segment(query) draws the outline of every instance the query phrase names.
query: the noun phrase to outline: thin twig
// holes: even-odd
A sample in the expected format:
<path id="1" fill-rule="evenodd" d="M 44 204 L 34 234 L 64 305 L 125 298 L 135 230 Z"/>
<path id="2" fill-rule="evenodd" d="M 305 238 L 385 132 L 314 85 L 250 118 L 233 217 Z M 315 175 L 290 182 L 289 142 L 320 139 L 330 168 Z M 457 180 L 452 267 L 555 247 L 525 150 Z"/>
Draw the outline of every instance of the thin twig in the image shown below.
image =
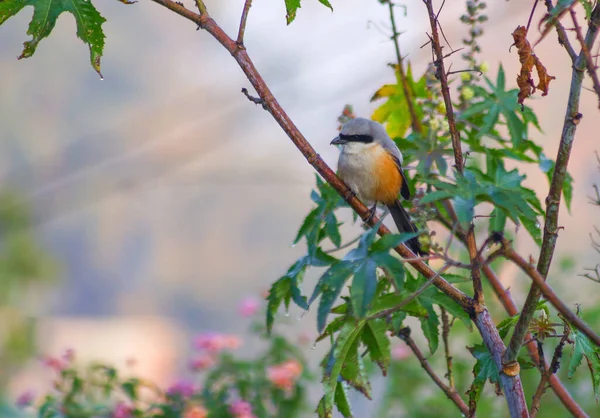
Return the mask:
<path id="1" fill-rule="evenodd" d="M 361 234 L 353 239 L 337 248 L 333 248 L 326 250 L 323 251 L 328 254 L 329 254 L 349 247 L 358 241 L 362 236 Z"/>
<path id="2" fill-rule="evenodd" d="M 558 236 L 558 219 L 561 197 L 567 174 L 567 168 L 577 127 L 581 118 L 579 111 L 579 104 L 586 60 L 584 54 L 580 53 L 573 66 L 571 81 L 571 88 L 568 100 L 566 114 L 549 192 L 546 201 L 546 209 L 543 239 L 537 269 L 533 269 L 542 279 L 544 284 L 551 264 Z M 531 287 L 512 335 L 504 357 L 504 362 L 512 362 L 516 360 L 541 295 L 543 293 L 537 280 Z M 598 33 L 598 25 L 600 25 L 600 4 L 597 4 L 592 12 L 585 41 L 588 48 L 593 44 Z M 556 303 L 563 302 L 557 299 Z M 548 286 L 546 290 L 551 290 Z"/>
<path id="3" fill-rule="evenodd" d="M 432 285 L 435 279 L 445 272 L 448 268 L 452 267 L 448 264 L 445 264 L 437 273 L 414 292 L 409 296 L 403 300 L 393 307 L 389 309 L 382 311 L 369 317 L 369 319 L 383 318 L 388 316 L 398 311 L 408 304 L 420 295 Z"/>
<path id="4" fill-rule="evenodd" d="M 248 99 L 248 100 L 257 105 L 261 105 L 262 106 L 264 110 L 269 110 L 264 101 L 262 98 L 258 98 L 251 95 L 250 94 L 246 88 L 242 88 L 241 91 Z"/>
<path id="5" fill-rule="evenodd" d="M 570 14 L 573 22 L 576 35 L 579 42 L 581 46 L 581 54 L 583 54 L 585 58 L 585 62 L 589 75 L 592 80 L 594 91 L 595 91 L 599 101 L 599 109 L 600 107 L 600 83 L 597 72 L 591 57 L 588 46 L 587 46 L 580 27 L 577 21 L 575 11 L 572 9 L 570 9 Z"/>
<path id="6" fill-rule="evenodd" d="M 573 48 L 569 40 L 563 25 L 558 21 L 555 26 L 557 32 L 559 44 L 563 46 L 567 52 L 573 63 L 574 63 L 577 58 L 577 54 Z M 553 5 L 552 0 L 545 0 L 546 7 L 548 12 L 549 12 L 553 9 Z"/>
<path id="7" fill-rule="evenodd" d="M 526 30 L 528 33 L 530 26 L 531 22 L 535 12 L 539 0 L 534 0 L 534 2 L 529 18 L 527 23 Z"/>
<path id="8" fill-rule="evenodd" d="M 569 339 L 570 330 L 567 324 L 565 323 L 563 335 L 559 343 L 555 348 L 553 357 L 549 368 L 543 372 L 539 383 L 533 398 L 530 411 L 530 417 L 535 418 L 539 411 L 541 399 L 543 395 L 548 387 L 548 383 L 553 375 L 557 372 L 560 366 L 560 362 L 564 346 Z"/>
<path id="9" fill-rule="evenodd" d="M 208 15 L 208 13 L 205 5 L 203 0 L 195 0 L 197 7 L 200 13 L 200 15 Z"/>
<path id="10" fill-rule="evenodd" d="M 464 69 L 462 70 L 449 71 L 448 70 L 447 75 L 451 75 L 459 73 L 468 72 L 475 72 L 479 73 L 479 77 L 483 75 L 483 72 L 479 70 L 475 69 Z"/>
<path id="11" fill-rule="evenodd" d="M 455 387 L 453 371 L 452 358 L 450 353 L 449 340 L 449 336 L 453 321 L 450 321 L 447 311 L 443 306 L 440 306 L 441 311 L 442 327 L 442 338 L 444 346 L 445 355 L 447 370 L 446 378 L 447 377 L 450 388 L 454 389 Z"/>
<path id="12" fill-rule="evenodd" d="M 410 335 L 410 328 L 406 327 L 399 331 L 398 336 L 401 339 L 405 342 L 415 355 L 419 361 L 422 367 L 436 384 L 446 395 L 461 411 L 465 416 L 470 412 L 468 407 L 455 389 L 446 385 L 429 364 L 427 360 Z"/>
<path id="13" fill-rule="evenodd" d="M 565 303 L 559 298 L 549 285 L 545 282 L 545 278 L 535 267 L 514 251 L 509 242 L 505 239 L 503 242 L 503 248 L 498 251 L 502 251 L 505 257 L 513 262 L 517 265 L 529 276 L 548 302 L 558 310 L 571 325 L 579 330 L 583 333 L 595 344 L 600 348 L 600 336 L 593 331 L 589 326 L 567 307 Z"/>
<path id="14" fill-rule="evenodd" d="M 239 28 L 237 39 L 236 43 L 240 46 L 244 46 L 244 39 L 246 24 L 249 12 L 250 9 L 252 4 L 252 0 L 245 0 L 245 2 L 242 13 Z"/>
<path id="15" fill-rule="evenodd" d="M 396 67 L 408 108 L 411 119 L 412 130 L 417 133 L 423 133 L 423 128 L 420 119 L 417 115 L 414 105 L 414 95 L 408 84 L 406 73 L 405 73 L 403 60 L 400 49 L 399 40 L 400 33 L 398 32 L 395 20 L 394 9 L 394 5 L 392 1 L 387 1 L 389 9 L 390 20 L 392 28 L 392 34 L 391 38 L 394 44 L 396 56 L 397 66 Z"/>

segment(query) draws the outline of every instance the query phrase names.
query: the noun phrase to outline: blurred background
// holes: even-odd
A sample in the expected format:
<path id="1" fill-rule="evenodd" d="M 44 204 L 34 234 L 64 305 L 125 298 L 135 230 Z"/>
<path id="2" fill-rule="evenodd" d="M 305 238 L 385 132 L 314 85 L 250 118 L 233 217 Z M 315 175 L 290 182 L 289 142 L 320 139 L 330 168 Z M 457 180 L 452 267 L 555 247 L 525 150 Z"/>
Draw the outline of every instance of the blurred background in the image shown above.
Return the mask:
<path id="1" fill-rule="evenodd" d="M 107 20 L 103 27 L 107 36 L 101 80 L 89 65 L 88 48 L 76 36 L 73 16 L 63 14 L 50 37 L 43 40 L 33 58 L 17 61 L 33 9 L 27 8 L 0 26 L 0 175 L 2 228 L 22 227 L 18 237 L 1 243 L 20 260 L 0 266 L 2 333 L 13 349 L 4 349 L 0 378 L 11 396 L 31 387 L 45 387 L 39 357 L 72 347 L 80 359 L 107 360 L 119 366 L 134 358 L 137 373 L 165 385 L 184 372 L 192 336 L 212 329 L 244 334 L 248 323 L 239 319 L 238 306 L 243 297 L 260 297 L 305 249 L 291 246 L 296 231 L 312 204 L 309 197 L 315 174 L 268 113 L 248 101 L 239 91 L 251 86 L 228 53 L 206 33 L 148 0 L 128 7 L 118 2 L 95 3 Z M 294 24 L 286 27 L 284 2 L 253 2 L 245 39 L 251 57 L 283 107 L 327 163 L 335 166 L 338 151 L 328 143 L 336 134 L 337 118 L 345 104 L 353 104 L 356 115 L 369 117 L 375 106 L 368 101 L 381 85 L 395 81 L 388 63 L 396 60 L 389 36 L 388 11 L 376 1 L 332 0 L 333 13 L 315 1 L 305 0 Z M 599 148 L 595 94 L 583 90 L 580 123 L 569 169 L 575 180 L 571 214 L 561 207 L 561 230 L 551 284 L 562 291 L 568 304 L 596 302 L 595 284 L 577 275 L 598 262 L 587 235 L 599 223 L 598 208 L 588 203 L 594 183 L 600 183 L 595 152 Z M 532 135 L 554 159 L 563 121 L 571 68 L 567 54 L 558 47 L 553 33 L 535 50 L 556 79 L 547 98 L 530 100 L 545 133 Z M 506 69 L 508 83 L 515 87 L 518 62 L 511 35 L 516 26 L 527 24 L 531 2 L 489 1 L 482 49 L 493 79 L 501 61 Z M 401 48 L 417 74 L 423 73 L 431 57 L 424 31 L 428 24 L 422 2 L 407 2 L 407 17 L 398 9 Z M 206 1 L 213 18 L 230 34 L 236 33 L 243 0 Z M 440 19 L 452 47 L 460 48 L 464 1 L 447 2 Z M 519 304 L 524 300 L 523 289 L 530 283 L 510 266 L 500 276 Z M 286 325 L 290 334 L 315 331 L 312 313 Z M 525 184 L 545 196 L 548 181 L 538 169 L 530 171 Z M 523 232 L 516 243 L 525 255 L 538 252 Z M 457 53 L 453 69 L 463 68 Z M 561 282 L 553 281 L 562 265 Z M 310 276 L 305 287 L 310 289 L 315 277 Z M 18 214 L 31 213 L 31 221 Z"/>

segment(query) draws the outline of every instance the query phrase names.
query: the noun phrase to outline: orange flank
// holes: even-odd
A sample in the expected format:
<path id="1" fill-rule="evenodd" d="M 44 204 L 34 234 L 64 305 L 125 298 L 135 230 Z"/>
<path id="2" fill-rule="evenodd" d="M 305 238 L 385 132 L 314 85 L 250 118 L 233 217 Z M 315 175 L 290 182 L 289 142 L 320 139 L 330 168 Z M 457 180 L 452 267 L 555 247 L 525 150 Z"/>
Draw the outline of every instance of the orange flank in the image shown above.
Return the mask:
<path id="1" fill-rule="evenodd" d="M 376 200 L 387 205 L 395 202 L 402 185 L 402 178 L 396 162 L 388 152 L 384 151 L 379 155 L 376 166 L 374 171 L 374 175 L 377 180 L 374 196 Z"/>

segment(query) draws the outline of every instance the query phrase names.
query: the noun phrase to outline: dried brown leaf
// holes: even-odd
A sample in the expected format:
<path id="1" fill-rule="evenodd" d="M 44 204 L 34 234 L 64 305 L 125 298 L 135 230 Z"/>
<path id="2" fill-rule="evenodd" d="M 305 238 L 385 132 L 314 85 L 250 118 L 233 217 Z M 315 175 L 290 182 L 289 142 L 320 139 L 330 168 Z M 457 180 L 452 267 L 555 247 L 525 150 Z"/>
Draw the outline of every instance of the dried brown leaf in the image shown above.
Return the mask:
<path id="1" fill-rule="evenodd" d="M 514 41 L 514 45 L 518 49 L 519 60 L 521 64 L 521 68 L 517 78 L 517 84 L 519 88 L 518 99 L 518 103 L 522 105 L 525 99 L 529 97 L 535 92 L 536 88 L 542 91 L 542 96 L 547 96 L 549 89 L 549 82 L 556 78 L 549 75 L 547 70 L 533 51 L 531 46 L 527 38 L 527 29 L 522 26 L 518 26 L 512 34 Z M 532 73 L 535 66 L 539 79 L 537 87 L 532 78 Z"/>

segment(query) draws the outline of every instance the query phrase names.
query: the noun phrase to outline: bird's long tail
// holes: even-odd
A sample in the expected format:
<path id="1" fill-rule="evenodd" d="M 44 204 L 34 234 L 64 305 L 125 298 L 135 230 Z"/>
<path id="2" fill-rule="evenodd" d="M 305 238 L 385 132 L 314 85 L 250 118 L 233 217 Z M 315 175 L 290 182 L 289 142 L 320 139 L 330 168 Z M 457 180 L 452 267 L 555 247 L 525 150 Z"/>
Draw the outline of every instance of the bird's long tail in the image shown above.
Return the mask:
<path id="1" fill-rule="evenodd" d="M 418 230 L 415 224 L 410 219 L 409 215 L 401 204 L 399 200 L 397 200 L 392 204 L 387 206 L 400 233 L 407 232 L 417 232 Z M 406 246 L 417 255 L 424 255 L 426 254 L 421 248 L 418 237 L 414 237 L 405 242 Z"/>

